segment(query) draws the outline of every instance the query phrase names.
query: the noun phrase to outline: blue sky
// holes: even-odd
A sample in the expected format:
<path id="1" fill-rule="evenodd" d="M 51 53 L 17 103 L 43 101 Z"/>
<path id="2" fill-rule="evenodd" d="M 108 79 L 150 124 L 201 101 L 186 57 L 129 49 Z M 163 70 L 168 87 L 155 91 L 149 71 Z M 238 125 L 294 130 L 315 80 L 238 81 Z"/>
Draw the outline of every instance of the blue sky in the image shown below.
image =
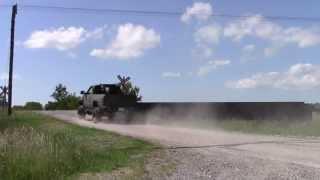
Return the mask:
<path id="1" fill-rule="evenodd" d="M 73 1 L 19 0 L 19 4 L 72 7 L 123 9 L 157 11 L 181 12 L 182 16 L 154 16 L 125 14 L 87 13 L 72 11 L 41 10 L 21 7 L 17 17 L 14 94 L 14 104 L 23 104 L 27 101 L 47 102 L 56 84 L 63 83 L 72 91 L 78 93 L 93 84 L 117 82 L 116 75 L 120 74 L 131 76 L 135 84 L 140 87 L 144 101 L 300 101 L 315 102 L 319 101 L 320 73 L 319 55 L 320 41 L 320 22 L 266 20 L 265 15 L 287 16 L 320 17 L 320 13 L 316 8 L 320 6 L 320 1 L 277 1 L 229 0 L 203 1 L 181 0 L 172 1 L 166 0 L 159 1 L 141 0 L 93 1 L 83 0 Z M 5 82 L 6 76 L 9 44 L 10 8 L 0 7 L 0 16 L 2 24 L 0 30 L 0 52 L 1 56 L 0 65 L 1 85 Z M 226 14 L 247 15 L 246 19 L 212 17 L 211 14 Z M 0 4 L 11 4 L 14 2 L 3 0 Z"/>

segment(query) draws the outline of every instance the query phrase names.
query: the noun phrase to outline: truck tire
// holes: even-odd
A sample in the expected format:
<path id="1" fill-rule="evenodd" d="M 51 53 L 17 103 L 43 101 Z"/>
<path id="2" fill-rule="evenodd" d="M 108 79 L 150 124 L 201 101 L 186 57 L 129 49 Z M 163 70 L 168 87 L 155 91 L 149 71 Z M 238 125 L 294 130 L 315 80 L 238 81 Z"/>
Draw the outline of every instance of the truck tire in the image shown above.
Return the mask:
<path id="1" fill-rule="evenodd" d="M 84 119 L 86 115 L 86 112 L 83 106 L 80 106 L 78 109 L 77 113 L 79 117 L 79 118 Z"/>
<path id="2" fill-rule="evenodd" d="M 99 108 L 95 108 L 92 113 L 92 118 L 95 123 L 96 123 L 101 120 L 102 114 L 100 109 Z"/>

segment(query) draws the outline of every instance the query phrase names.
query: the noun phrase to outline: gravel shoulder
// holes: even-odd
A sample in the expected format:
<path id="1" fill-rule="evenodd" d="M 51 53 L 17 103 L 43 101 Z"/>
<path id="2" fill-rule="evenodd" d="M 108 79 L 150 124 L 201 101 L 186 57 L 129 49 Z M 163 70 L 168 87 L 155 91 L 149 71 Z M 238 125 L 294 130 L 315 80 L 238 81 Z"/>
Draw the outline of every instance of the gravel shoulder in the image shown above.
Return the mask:
<path id="1" fill-rule="evenodd" d="M 51 111 L 43 113 L 65 121 L 83 126 L 112 131 L 120 134 L 148 140 L 163 145 L 165 154 L 153 156 L 147 163 L 145 179 L 320 179 L 320 138 L 293 138 L 274 136 L 267 136 L 225 132 L 218 130 L 205 130 L 185 128 L 159 126 L 155 125 L 127 125 L 96 123 L 89 121 L 79 119 L 74 111 Z"/>

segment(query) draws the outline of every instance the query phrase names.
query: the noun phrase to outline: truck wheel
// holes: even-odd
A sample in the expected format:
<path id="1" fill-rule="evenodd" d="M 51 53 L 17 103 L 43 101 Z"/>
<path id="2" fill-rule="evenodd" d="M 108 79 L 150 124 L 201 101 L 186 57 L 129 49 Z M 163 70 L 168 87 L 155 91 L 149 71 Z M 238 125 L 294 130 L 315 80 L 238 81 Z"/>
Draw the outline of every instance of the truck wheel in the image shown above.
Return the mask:
<path id="1" fill-rule="evenodd" d="M 94 109 L 93 113 L 92 111 L 92 116 L 94 123 L 96 123 L 101 120 L 102 115 L 99 109 L 97 108 L 98 109 Z"/>
<path id="2" fill-rule="evenodd" d="M 84 119 L 86 115 L 86 114 L 85 110 L 83 106 L 80 106 L 78 109 L 77 113 L 79 117 L 79 118 Z"/>

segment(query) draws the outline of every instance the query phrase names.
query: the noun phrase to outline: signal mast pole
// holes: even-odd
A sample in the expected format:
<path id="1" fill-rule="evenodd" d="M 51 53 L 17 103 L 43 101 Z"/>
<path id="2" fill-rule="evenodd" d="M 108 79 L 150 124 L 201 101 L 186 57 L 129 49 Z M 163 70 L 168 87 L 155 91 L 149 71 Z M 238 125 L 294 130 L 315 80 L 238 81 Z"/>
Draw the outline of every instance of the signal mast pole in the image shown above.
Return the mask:
<path id="1" fill-rule="evenodd" d="M 12 8 L 11 26 L 11 30 L 10 47 L 10 55 L 9 70 L 9 74 L 8 91 L 8 115 L 10 116 L 12 113 L 12 90 L 13 72 L 13 65 L 14 49 L 14 45 L 15 27 L 15 21 L 17 13 L 17 4 L 14 4 Z"/>

